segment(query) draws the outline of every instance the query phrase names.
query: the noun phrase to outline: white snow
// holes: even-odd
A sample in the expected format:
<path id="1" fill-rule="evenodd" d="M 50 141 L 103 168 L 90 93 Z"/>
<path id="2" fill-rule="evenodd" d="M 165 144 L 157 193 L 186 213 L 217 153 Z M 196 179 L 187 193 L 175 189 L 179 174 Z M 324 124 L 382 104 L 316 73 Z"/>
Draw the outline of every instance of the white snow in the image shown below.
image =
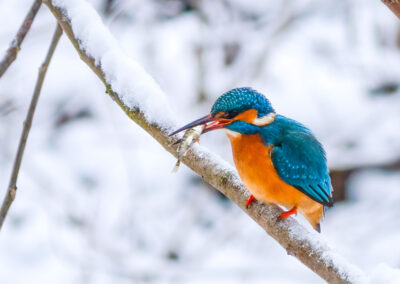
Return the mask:
<path id="1" fill-rule="evenodd" d="M 283 249 L 243 212 L 204 183 L 183 165 L 176 176 L 170 173 L 176 160 L 123 114 L 104 92 L 105 88 L 81 60 L 67 38 L 63 36 L 48 71 L 21 169 L 17 197 L 0 235 L 0 283 L 118 283 L 146 282 L 161 283 L 322 283 L 321 279 Z M 266 94 L 278 112 L 298 120 L 310 127 L 326 147 L 331 167 L 343 168 L 355 165 L 385 163 L 400 158 L 399 89 L 380 96 L 371 95 L 371 90 L 385 82 L 397 84 L 400 77 L 399 53 L 397 45 L 398 21 L 380 1 L 319 1 L 261 1 L 251 4 L 246 0 L 222 1 L 203 1 L 202 13 L 206 21 L 191 11 L 171 16 L 179 1 L 133 0 L 115 0 L 115 11 L 107 17 L 102 11 L 105 0 L 71 1 L 56 2 L 72 7 L 71 17 L 82 44 L 107 71 L 109 80 L 131 107 L 150 108 L 148 118 L 167 127 L 175 125 L 173 121 L 160 121 L 163 114 L 170 116 L 170 111 L 159 112 L 160 105 L 148 107 L 152 97 L 166 106 L 164 93 L 139 65 L 144 67 L 166 93 L 173 112 L 181 121 L 180 126 L 206 114 L 218 95 L 233 87 L 250 85 Z M 333 259 L 347 270 L 358 272 L 352 263 L 367 274 L 367 283 L 398 283 L 400 263 L 400 231 L 396 221 L 400 219 L 400 177 L 398 170 L 381 170 L 356 171 L 349 182 L 348 201 L 338 203 L 327 211 L 320 237 L 316 235 L 301 215 L 294 217 L 310 231 L 302 236 L 322 247 L 329 243 L 330 250 L 325 261 Z M 52 14 L 43 5 L 15 61 L 0 82 L 0 197 L 5 192 L 21 128 L 40 64 L 44 58 L 56 23 Z M 7 49 L 32 0 L 0 1 L 0 51 Z M 233 172 L 230 145 L 224 133 L 218 131 L 201 136 L 201 145 L 192 149 Z M 227 67 L 224 62 L 226 45 L 233 47 L 239 45 L 236 60 Z M 279 24 L 293 15 L 298 15 L 276 34 Z M 197 52 L 199 47 L 203 48 L 202 65 Z M 199 99 L 200 86 L 205 90 L 205 98 Z M 106 27 L 90 5 L 100 13 Z M 215 158 L 216 153 L 229 163 Z M 341 261 L 336 252 L 348 261 Z M 141 84 L 133 75 L 143 79 Z M 89 18 L 97 24 L 91 26 Z"/>
<path id="2" fill-rule="evenodd" d="M 195 144 L 190 149 L 200 158 L 199 163 L 200 168 L 202 165 L 206 166 L 213 165 L 213 168 L 215 175 L 219 175 L 223 173 L 227 173 L 231 175 L 233 184 L 239 187 L 244 190 L 245 190 L 237 172 L 235 168 L 225 160 L 219 156 L 211 152 L 206 148 Z"/>
<path id="3" fill-rule="evenodd" d="M 149 122 L 154 123 L 167 130 L 172 130 L 174 116 L 170 110 L 166 96 L 158 85 L 154 80 L 137 62 L 125 55 L 112 35 L 92 6 L 87 1 L 77 0 L 52 0 L 52 4 L 64 11 L 65 16 L 69 19 L 75 36 L 78 40 L 81 48 L 94 60 L 96 65 L 101 67 L 104 73 L 106 81 L 117 94 L 125 105 L 132 109 L 139 108 Z"/>
<path id="4" fill-rule="evenodd" d="M 369 280 L 368 281 L 369 284 L 395 284 L 399 283 L 400 275 L 400 269 L 393 268 L 383 263 L 381 263 L 375 268 L 371 271 Z"/>
<path id="5" fill-rule="evenodd" d="M 303 242 L 313 248 L 310 254 L 316 253 L 321 255 L 321 260 L 329 267 L 333 266 L 338 269 L 338 271 L 344 279 L 346 279 L 352 283 L 364 283 L 366 280 L 366 276 L 364 272 L 358 267 L 350 262 L 337 252 L 337 249 L 332 249 L 322 235 L 317 233 L 313 231 L 306 231 L 303 227 L 295 225 L 296 226 L 291 226 L 290 231 L 291 237 L 295 239 Z"/>

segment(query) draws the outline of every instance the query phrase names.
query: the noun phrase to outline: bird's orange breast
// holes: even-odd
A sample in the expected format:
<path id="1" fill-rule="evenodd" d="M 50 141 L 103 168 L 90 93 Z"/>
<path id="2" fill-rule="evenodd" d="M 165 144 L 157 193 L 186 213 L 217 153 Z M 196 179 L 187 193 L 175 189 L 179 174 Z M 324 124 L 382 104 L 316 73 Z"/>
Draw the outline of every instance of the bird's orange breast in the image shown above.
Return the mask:
<path id="1" fill-rule="evenodd" d="M 274 167 L 271 158 L 271 153 L 272 147 L 263 144 L 259 135 L 246 135 L 236 134 L 238 135 L 227 134 L 231 141 L 234 161 L 240 176 L 242 180 L 248 189 L 254 196 L 257 199 L 266 202 L 277 203 L 289 208 L 294 201 L 294 198 L 299 198 L 297 190 L 283 181 L 279 176 Z"/>
<path id="2" fill-rule="evenodd" d="M 258 134 L 252 135 L 242 135 L 237 133 L 233 133 L 228 131 L 227 134 L 231 142 L 234 161 L 239 174 L 246 187 L 256 199 L 265 202 L 279 204 L 289 209 L 296 206 L 306 217 L 313 212 L 318 213 L 314 216 L 308 216 L 312 219 L 312 223 L 318 223 L 322 216 L 323 209 L 322 205 L 314 201 L 294 187 L 283 181 L 279 176 L 272 162 L 271 157 L 272 146 L 267 146 L 263 144 L 261 138 Z"/>

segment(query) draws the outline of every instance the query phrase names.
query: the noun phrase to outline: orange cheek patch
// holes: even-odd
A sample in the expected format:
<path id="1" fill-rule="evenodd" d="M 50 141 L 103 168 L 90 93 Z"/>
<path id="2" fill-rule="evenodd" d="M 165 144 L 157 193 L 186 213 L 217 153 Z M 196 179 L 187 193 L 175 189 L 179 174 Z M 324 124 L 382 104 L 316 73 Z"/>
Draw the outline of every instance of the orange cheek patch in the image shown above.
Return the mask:
<path id="1" fill-rule="evenodd" d="M 250 109 L 246 111 L 237 115 L 237 116 L 232 119 L 234 120 L 238 120 L 243 121 L 248 123 L 252 123 L 257 117 L 258 111 L 254 109 Z"/>

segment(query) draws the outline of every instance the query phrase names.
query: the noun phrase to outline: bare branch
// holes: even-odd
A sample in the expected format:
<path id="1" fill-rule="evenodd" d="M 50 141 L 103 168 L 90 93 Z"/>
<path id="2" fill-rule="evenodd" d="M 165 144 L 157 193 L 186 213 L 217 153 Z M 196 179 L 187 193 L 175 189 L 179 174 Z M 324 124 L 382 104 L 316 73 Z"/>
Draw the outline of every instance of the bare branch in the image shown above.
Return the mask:
<path id="1" fill-rule="evenodd" d="M 1 229 L 10 207 L 15 198 L 17 187 L 17 181 L 21 163 L 28 136 L 31 128 L 32 121 L 36 107 L 40 94 L 44 79 L 50 62 L 54 53 L 56 47 L 62 34 L 62 29 L 57 23 L 57 27 L 55 31 L 48 51 L 45 59 L 41 66 L 40 66 L 35 88 L 27 114 L 24 124 L 18 147 L 8 188 L 7 192 L 2 204 L 0 211 L 0 231 Z"/>
<path id="2" fill-rule="evenodd" d="M 16 58 L 19 51 L 22 43 L 31 26 L 34 19 L 41 5 L 42 1 L 40 0 L 35 0 L 32 5 L 30 9 L 18 31 L 16 36 L 12 41 L 8 49 L 7 50 L 5 55 L 0 63 L 0 79 L 5 72 L 12 63 Z"/>
<path id="3" fill-rule="evenodd" d="M 198 174 L 207 182 L 213 186 L 237 204 L 240 208 L 252 218 L 271 236 L 283 246 L 289 254 L 296 257 L 317 274 L 330 283 L 361 283 L 365 278 L 364 274 L 356 267 L 337 255 L 317 233 L 309 231 L 292 218 L 282 221 L 277 218 L 283 211 L 274 205 L 256 202 L 249 209 L 245 209 L 245 202 L 249 195 L 234 169 L 229 166 L 217 156 L 200 147 L 194 147 L 182 160 L 185 164 Z M 54 15 L 82 59 L 92 70 L 106 86 L 107 92 L 111 97 L 131 119 L 144 129 L 168 151 L 176 156 L 176 148 L 170 145 L 175 139 L 168 136 L 165 129 L 155 123 L 149 123 L 146 119 L 144 110 L 138 107 L 131 109 L 121 100 L 119 94 L 113 91 L 113 87 L 105 78 L 104 71 L 100 64 L 96 62 L 92 55 L 79 44 L 84 41 L 75 34 L 71 22 L 75 20 L 70 18 L 68 9 L 64 7 L 60 8 L 54 5 L 51 0 L 44 0 L 46 4 Z M 93 15 L 92 8 L 81 5 L 80 17 L 86 13 Z M 90 34 L 91 39 L 97 38 L 95 34 Z M 96 26 L 100 28 L 101 22 L 96 22 Z"/>
<path id="4" fill-rule="evenodd" d="M 400 20 L 400 5 L 399 0 L 380 0 L 397 16 Z"/>

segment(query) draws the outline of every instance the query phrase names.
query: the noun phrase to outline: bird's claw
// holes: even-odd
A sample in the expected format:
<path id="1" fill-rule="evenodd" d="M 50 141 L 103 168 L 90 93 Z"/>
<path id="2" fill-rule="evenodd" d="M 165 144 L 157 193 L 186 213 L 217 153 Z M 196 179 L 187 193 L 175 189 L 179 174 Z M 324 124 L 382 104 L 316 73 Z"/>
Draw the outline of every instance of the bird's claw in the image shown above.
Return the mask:
<path id="1" fill-rule="evenodd" d="M 245 205 L 246 203 L 246 208 L 249 208 L 250 204 L 255 200 L 255 197 L 253 195 L 249 195 L 251 196 L 247 199 Z"/>
<path id="2" fill-rule="evenodd" d="M 294 214 L 295 215 L 297 215 L 297 207 L 293 207 L 291 210 L 284 212 L 281 214 L 280 213 L 279 219 L 281 220 L 285 219 Z"/>

